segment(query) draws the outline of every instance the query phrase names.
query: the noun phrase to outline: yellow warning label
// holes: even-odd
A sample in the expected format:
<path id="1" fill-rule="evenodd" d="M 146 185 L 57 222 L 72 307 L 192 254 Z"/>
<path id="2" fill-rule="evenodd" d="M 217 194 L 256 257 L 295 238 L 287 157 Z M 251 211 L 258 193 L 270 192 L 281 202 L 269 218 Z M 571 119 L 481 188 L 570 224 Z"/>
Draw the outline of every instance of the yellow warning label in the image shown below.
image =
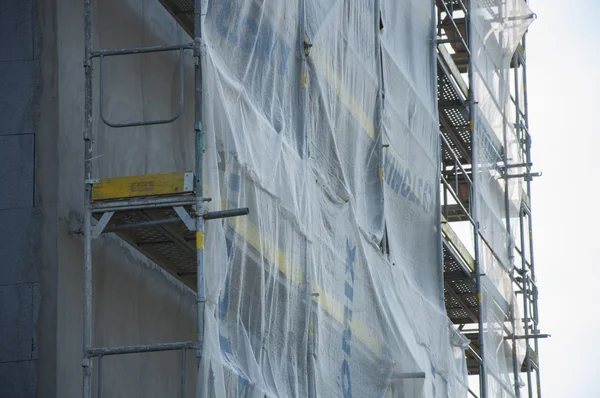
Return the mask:
<path id="1" fill-rule="evenodd" d="M 475 129 L 475 124 L 474 120 L 470 120 L 470 131 L 474 131 Z"/>
<path id="2" fill-rule="evenodd" d="M 384 180 L 384 168 L 379 168 L 379 178 L 380 180 Z"/>
<path id="3" fill-rule="evenodd" d="M 306 88 L 307 86 L 307 74 L 306 72 L 302 72 L 301 75 L 301 84 L 303 88 Z"/>

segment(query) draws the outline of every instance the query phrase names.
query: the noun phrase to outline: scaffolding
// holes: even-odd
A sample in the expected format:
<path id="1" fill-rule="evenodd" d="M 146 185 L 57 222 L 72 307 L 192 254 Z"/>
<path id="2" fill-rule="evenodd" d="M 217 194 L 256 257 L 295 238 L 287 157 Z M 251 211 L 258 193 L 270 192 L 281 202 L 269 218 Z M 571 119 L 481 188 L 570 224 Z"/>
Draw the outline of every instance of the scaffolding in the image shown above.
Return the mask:
<path id="1" fill-rule="evenodd" d="M 493 134 L 476 134 L 477 125 L 486 123 L 475 88 L 477 68 L 474 41 L 475 31 L 473 14 L 483 8 L 500 20 L 508 17 L 497 14 L 502 11 L 501 2 L 481 2 L 456 0 L 436 0 L 438 38 L 437 43 L 438 105 L 442 151 L 442 229 L 444 257 L 444 289 L 447 312 L 452 322 L 471 342 L 467 352 L 467 364 L 469 375 L 478 376 L 479 397 L 491 396 L 488 390 L 488 380 L 496 380 L 509 396 L 541 397 L 538 351 L 538 339 L 548 336 L 540 334 L 537 304 L 538 293 L 533 256 L 532 225 L 530 200 L 532 178 L 541 175 L 532 171 L 531 142 L 528 125 L 526 78 L 525 35 L 520 41 L 509 66 L 514 84 L 510 89 L 509 104 L 503 111 L 504 125 L 513 124 L 521 162 L 509 157 L 509 134 L 505 126 L 501 140 Z M 481 197 L 477 192 L 478 188 L 477 167 L 482 168 L 482 154 L 475 152 L 483 146 L 491 153 L 486 155 L 494 165 L 491 169 L 499 176 L 495 194 L 504 204 L 505 229 L 508 235 L 507 254 L 495 252 L 490 238 L 481 232 L 482 222 L 478 217 L 476 207 Z M 512 385 L 507 386 L 488 365 L 494 358 L 486 358 L 486 337 L 492 327 L 484 312 L 482 295 L 485 291 L 491 303 L 500 309 L 501 318 L 496 321 L 505 325 L 502 336 L 512 358 Z M 522 301 L 514 301 L 502 294 L 486 276 L 482 266 L 482 254 L 485 247 L 499 263 L 509 262 L 504 271 L 512 282 L 513 292 L 522 296 Z M 508 183 L 514 179 L 522 179 L 526 185 L 518 201 L 510 200 Z M 472 231 L 472 239 L 467 239 L 468 249 L 452 227 L 466 223 Z M 522 373 L 526 374 L 527 395 L 522 394 L 521 389 L 524 385 L 519 377 Z M 516 108 L 514 120 L 507 120 L 508 106 Z M 523 334 L 517 333 L 521 322 Z M 483 144 L 476 139 L 488 140 Z M 521 18 L 534 18 L 533 14 Z M 518 225 L 510 227 L 515 220 Z M 469 390 L 472 396 L 477 396 L 473 391 Z"/>
<path id="2" fill-rule="evenodd" d="M 186 350 L 195 350 L 197 379 L 203 352 L 205 297 L 204 262 L 204 221 L 248 215 L 249 208 L 238 208 L 216 211 L 205 211 L 205 203 L 212 200 L 203 193 L 203 173 L 202 76 L 203 52 L 200 0 L 184 2 L 190 11 L 186 15 L 190 22 L 188 31 L 194 40 L 190 43 L 111 50 L 94 49 L 92 40 L 93 34 L 92 0 L 85 0 L 85 56 L 84 60 L 85 76 L 85 126 L 84 133 L 85 153 L 84 162 L 85 188 L 84 249 L 85 267 L 84 271 L 83 376 L 83 397 L 89 398 L 93 397 L 92 384 L 92 365 L 94 358 L 97 362 L 96 397 L 103 397 L 102 368 L 103 357 L 117 355 L 180 350 L 182 354 L 181 373 L 181 397 L 185 396 L 186 386 Z M 197 314 L 197 340 L 180 342 L 114 347 L 93 347 L 92 240 L 104 233 L 115 233 L 192 288 L 196 292 Z M 184 104 L 183 94 L 184 86 L 183 65 L 184 51 L 192 51 L 195 60 L 194 77 L 195 172 L 186 172 L 107 178 L 94 178 L 92 167 L 94 157 L 93 110 L 93 61 L 99 62 L 99 111 L 102 122 L 111 128 L 124 128 L 172 123 L 181 116 Z M 108 120 L 104 112 L 104 58 L 137 54 L 146 54 L 179 51 L 179 106 L 175 115 L 165 119 L 136 121 L 123 123 Z M 196 383 L 196 397 L 202 385 Z"/>
<path id="3" fill-rule="evenodd" d="M 190 43 L 114 50 L 93 49 L 92 0 L 85 0 L 85 195 L 84 248 L 85 252 L 83 394 L 85 398 L 92 398 L 92 362 L 97 364 L 96 382 L 97 396 L 102 397 L 102 361 L 104 356 L 163 351 L 182 351 L 181 396 L 185 396 L 186 386 L 185 360 L 187 350 L 195 350 L 197 365 L 196 395 L 200 396 L 200 362 L 202 358 L 205 298 L 204 263 L 204 223 L 209 220 L 247 215 L 248 207 L 208 212 L 204 205 L 212 199 L 204 196 L 202 176 L 203 153 L 202 86 L 203 53 L 201 0 L 160 0 L 162 4 L 193 39 Z M 477 143 L 476 125 L 480 123 L 473 71 L 472 6 L 470 0 L 434 0 L 437 17 L 436 63 L 441 156 L 441 186 L 442 238 L 445 304 L 448 317 L 470 342 L 466 355 L 468 373 L 479 378 L 479 396 L 469 388 L 472 397 L 489 397 L 488 380 L 496 380 L 508 396 L 521 397 L 521 374 L 526 373 L 528 397 L 541 397 L 537 339 L 543 337 L 538 328 L 537 290 L 533 253 L 531 207 L 531 178 L 538 175 L 532 171 L 531 142 L 528 125 L 524 37 L 511 61 L 514 85 L 509 99 L 516 109 L 514 124 L 524 162 L 513 163 L 509 157 L 507 133 L 501 141 L 491 134 L 485 144 Z M 183 282 L 195 291 L 197 304 L 197 339 L 193 341 L 116 347 L 94 347 L 92 337 L 92 240 L 104 233 L 114 233 Z M 171 123 L 181 116 L 183 105 L 183 53 L 194 52 L 194 98 L 195 170 L 164 174 L 103 178 L 94 175 L 92 165 L 94 157 L 93 104 L 93 63 L 99 66 L 99 111 L 102 122 L 113 129 Z M 122 123 L 109 120 L 103 110 L 105 57 L 178 51 L 180 64 L 179 107 L 172 117 L 159 120 L 144 120 Z M 496 191 L 504 203 L 504 229 L 511 238 L 505 254 L 498 253 L 489 237 L 480 231 L 481 221 L 476 210 L 479 198 L 477 191 L 478 145 L 489 149 L 502 182 Z M 512 355 L 513 380 L 510 388 L 487 364 L 485 338 L 489 323 L 484 314 L 483 291 L 502 317 L 498 322 L 504 325 L 503 343 Z M 507 257 L 515 265 L 506 271 L 515 292 L 521 296 L 519 303 L 507 298 L 485 275 L 482 265 L 483 251 L 490 252 L 497 262 L 504 263 Z M 518 204 L 509 197 L 509 180 L 524 180 L 526 187 Z M 466 223 L 471 229 L 470 241 L 465 245 L 463 236 L 457 232 Z M 425 379 L 425 373 L 397 374 L 398 379 Z M 309 375 L 314 373 L 315 353 L 309 348 Z M 306 57 L 312 47 L 307 37 L 303 44 Z M 381 81 L 378 81 L 377 101 L 382 102 Z M 301 69 L 306 77 L 306 58 Z M 317 395 L 311 382 L 311 396 Z M 524 334 L 517 334 L 520 323 Z M 520 359 L 519 352 L 523 352 L 524 362 Z"/>

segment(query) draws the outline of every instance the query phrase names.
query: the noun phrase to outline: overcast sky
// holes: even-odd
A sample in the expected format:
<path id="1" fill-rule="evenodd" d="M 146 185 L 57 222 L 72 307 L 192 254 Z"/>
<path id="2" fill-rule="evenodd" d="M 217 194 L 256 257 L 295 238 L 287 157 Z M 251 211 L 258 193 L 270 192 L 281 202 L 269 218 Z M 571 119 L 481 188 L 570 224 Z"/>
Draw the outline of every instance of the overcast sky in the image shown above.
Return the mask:
<path id="1" fill-rule="evenodd" d="M 553 337 L 541 341 L 540 357 L 543 396 L 547 398 L 580 397 L 600 397 L 600 247 L 599 182 L 595 179 L 600 173 L 600 132 L 598 127 L 600 115 L 600 25 L 598 19 L 600 8 L 600 0 L 530 0 L 530 6 L 539 17 L 529 29 L 528 44 L 528 90 L 530 109 L 530 128 L 533 139 L 533 159 L 535 169 L 543 172 L 543 176 L 534 181 L 532 203 L 534 229 L 535 259 L 540 292 L 540 320 L 543 333 L 550 333 Z"/>

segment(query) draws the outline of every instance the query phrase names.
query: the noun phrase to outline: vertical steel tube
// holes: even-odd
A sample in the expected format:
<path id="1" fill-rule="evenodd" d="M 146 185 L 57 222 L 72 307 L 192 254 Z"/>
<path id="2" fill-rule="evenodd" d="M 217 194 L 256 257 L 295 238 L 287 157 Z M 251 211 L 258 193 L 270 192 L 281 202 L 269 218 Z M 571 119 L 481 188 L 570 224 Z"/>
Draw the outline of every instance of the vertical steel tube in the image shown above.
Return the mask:
<path id="1" fill-rule="evenodd" d="M 531 164 L 531 155 L 529 149 L 531 144 L 529 138 L 528 108 L 527 81 L 526 52 L 526 39 L 527 33 L 525 33 L 522 40 L 523 50 L 523 70 L 522 74 L 523 80 L 523 104 L 524 122 L 527 131 L 524 133 L 528 136 L 524 136 L 525 141 L 526 145 L 526 163 Z M 530 181 L 527 181 L 527 194 L 531 200 Z M 530 171 L 531 166 L 527 166 L 527 171 Z"/>
<path id="2" fill-rule="evenodd" d="M 181 370 L 180 391 L 180 396 L 181 398 L 185 398 L 186 392 L 186 361 L 186 352 L 187 352 L 185 348 L 184 347 L 181 351 L 182 355 L 181 366 Z"/>
<path id="3" fill-rule="evenodd" d="M 306 120 L 306 116 L 309 111 L 308 100 L 308 58 L 310 51 L 310 41 L 306 27 L 306 4 L 305 0 L 299 1 L 299 17 L 298 36 L 299 44 L 304 47 L 300 63 L 300 75 L 299 102 L 301 105 L 301 110 L 298 114 L 298 127 L 302 135 L 301 156 L 305 159 L 304 168 L 310 168 L 309 163 L 310 151 L 308 130 Z M 309 398 L 317 398 L 316 383 L 316 375 L 315 332 L 313 318 L 312 293 L 312 278 L 310 264 L 310 247 L 308 239 L 306 237 L 305 243 L 304 278 L 304 294 L 306 315 L 306 322 L 308 335 L 307 340 L 307 377 L 308 389 L 307 394 Z"/>
<path id="4" fill-rule="evenodd" d="M 102 381 L 102 377 L 103 368 L 102 370 L 103 357 L 104 356 L 100 355 L 97 360 L 98 360 L 98 371 L 97 369 L 98 374 L 97 389 L 97 398 L 102 398 L 103 394 Z"/>
<path id="5" fill-rule="evenodd" d="M 93 151 L 92 142 L 92 68 L 91 64 L 92 38 L 92 0 L 84 0 L 84 16 L 85 54 L 84 61 L 85 77 L 84 110 L 85 114 L 84 125 L 84 176 L 85 180 L 84 207 L 84 300 L 83 317 L 83 394 L 84 398 L 92 398 L 92 363 L 87 351 L 92 347 L 92 282 L 91 227 L 91 212 L 89 208 L 92 186 L 89 182 L 92 176 L 92 155 Z"/>
<path id="6" fill-rule="evenodd" d="M 482 272 L 481 268 L 480 243 L 480 234 L 478 217 L 477 212 L 477 185 L 479 178 L 477 175 L 478 171 L 477 161 L 477 138 L 475 122 L 476 104 L 474 97 L 474 91 L 473 58 L 476 54 L 473 41 L 473 25 L 472 20 L 474 0 L 468 0 L 467 31 L 467 41 L 470 54 L 468 71 L 469 89 L 469 106 L 472 147 L 472 162 L 473 184 L 471 203 L 471 209 L 474 220 L 474 250 L 475 280 L 477 295 L 478 321 L 480 356 L 481 358 L 479 384 L 480 390 L 480 398 L 487 398 L 487 386 L 486 363 L 484 328 L 483 303 L 481 276 Z"/>
<path id="7" fill-rule="evenodd" d="M 531 156 L 531 139 L 529 134 L 528 111 L 527 78 L 526 55 L 527 52 L 526 43 L 527 32 L 522 39 L 523 47 L 523 92 L 524 122 L 526 129 L 525 135 L 526 155 L 527 171 L 530 172 L 532 163 Z M 536 282 L 532 232 L 533 226 L 531 212 L 528 215 L 528 224 L 530 255 L 530 262 L 531 278 L 534 283 Z M 534 348 L 537 358 L 536 380 L 537 394 L 538 398 L 542 398 L 541 389 L 541 380 L 539 354 L 539 343 L 537 337 L 534 341 Z M 538 296 L 537 287 L 532 284 L 533 321 L 537 334 L 537 326 L 539 322 L 538 313 Z M 527 193 L 530 203 L 532 199 L 531 194 L 531 181 L 527 181 Z"/>
<path id="8" fill-rule="evenodd" d="M 532 217 L 530 212 L 528 215 L 528 222 L 530 265 L 531 281 L 532 279 L 531 288 L 531 299 L 533 307 L 533 317 L 534 333 L 539 333 L 538 328 L 539 323 L 538 302 L 538 295 L 536 283 L 534 255 L 533 248 L 532 225 Z M 539 342 L 537 338 L 534 338 L 534 348 L 537 358 L 536 379 L 537 397 L 541 398 L 541 382 L 539 354 Z M 529 144 L 526 149 L 529 153 Z M 526 184 L 530 185 L 529 180 Z"/>
<path id="9" fill-rule="evenodd" d="M 454 167 L 453 171 L 455 179 L 455 193 L 458 195 L 460 195 L 459 186 L 458 175 L 458 171 L 457 160 L 455 156 L 454 161 Z"/>
<path id="10" fill-rule="evenodd" d="M 446 220 L 447 223 L 448 219 L 448 194 L 446 185 L 443 185 L 443 198 L 444 212 L 444 216 Z"/>
<path id="11" fill-rule="evenodd" d="M 431 75 L 436 83 L 438 81 L 438 63 L 437 58 L 438 48 L 437 41 L 438 37 L 441 33 L 441 14 L 437 8 L 436 1 L 433 1 L 431 12 L 432 29 L 431 46 L 432 57 L 431 68 L 432 68 Z M 445 300 L 444 293 L 445 289 L 444 284 L 444 249 L 442 229 L 442 215 L 440 211 L 436 223 L 440 229 L 438 236 L 438 252 L 439 257 L 438 268 L 441 276 L 439 290 L 442 305 L 445 305 Z M 442 147 L 443 143 L 441 129 L 436 137 L 438 141 L 437 146 L 438 152 L 437 156 L 438 172 L 438 181 L 441 182 L 444 177 L 445 168 L 443 162 L 443 151 Z M 448 223 L 448 193 L 446 185 L 442 183 L 443 194 L 443 200 L 441 190 L 436 190 L 436 198 L 437 208 L 441 208 L 442 202 L 443 201 L 444 222 Z M 438 115 L 438 124 L 439 122 L 439 104 L 438 87 L 435 83 L 432 88 L 432 93 L 435 103 L 434 113 Z M 451 152 L 451 147 L 447 149 Z"/>
<path id="12" fill-rule="evenodd" d="M 308 131 L 306 124 L 306 115 L 308 111 L 308 63 L 307 59 L 310 53 L 310 40 L 306 27 L 306 18 L 305 14 L 306 10 L 305 0 L 299 2 L 299 25 L 298 29 L 299 43 L 301 47 L 304 47 L 301 55 L 300 68 L 300 77 L 299 102 L 303 108 L 298 114 L 299 130 L 302 134 L 301 156 L 307 160 L 310 154 Z"/>
<path id="13" fill-rule="evenodd" d="M 313 304 L 312 285 L 312 280 L 310 272 L 309 252 L 310 252 L 308 240 L 306 240 L 305 270 L 306 298 L 308 328 L 307 355 L 307 369 L 308 375 L 307 379 L 308 385 L 308 398 L 317 398 L 316 375 L 316 354 L 315 350 L 316 344 L 316 320 L 313 315 L 317 313 L 316 304 Z"/>
<path id="14" fill-rule="evenodd" d="M 504 95 L 501 96 L 501 100 L 505 107 L 503 111 L 503 144 L 504 148 L 503 155 L 504 173 L 508 174 L 509 167 L 508 160 L 508 139 L 509 129 L 507 128 L 508 122 L 506 113 L 507 111 L 506 107 L 510 105 L 509 101 L 510 95 L 508 80 L 508 73 L 503 73 L 502 78 L 504 81 L 501 86 L 504 87 Z M 511 231 L 510 214 L 510 196 L 509 191 L 510 183 L 508 178 L 504 178 L 504 197 L 506 224 L 506 228 L 508 240 L 508 256 L 509 264 L 506 265 L 511 267 L 510 276 L 511 274 L 511 281 L 514 277 L 514 268 L 513 264 L 514 252 L 514 242 Z M 514 388 L 516 397 L 520 398 L 519 375 L 520 371 L 518 362 L 516 341 L 515 337 L 516 333 L 516 325 L 515 314 L 516 302 L 512 302 L 510 318 L 512 331 L 512 336 L 511 340 L 512 346 L 512 358 L 513 366 Z M 513 54 L 512 60 L 516 62 L 516 55 Z"/>
<path id="15" fill-rule="evenodd" d="M 375 131 L 378 148 L 379 160 L 378 177 L 380 181 L 380 186 L 382 198 L 382 250 L 385 254 L 387 251 L 387 234 L 385 222 L 385 218 L 383 211 L 385 205 L 384 200 L 384 191 L 385 187 L 384 176 L 384 163 L 383 120 L 383 75 L 380 28 L 381 14 L 380 0 L 374 0 L 373 6 L 374 8 L 373 17 L 374 41 L 377 83 L 377 97 L 375 109 Z"/>
<path id="16" fill-rule="evenodd" d="M 521 273 L 523 282 L 523 311 L 525 342 L 525 360 L 527 376 L 528 393 L 528 397 L 532 398 L 531 371 L 529 349 L 529 340 L 528 336 L 529 332 L 528 316 L 527 273 L 524 228 L 524 213 L 522 202 L 520 206 L 519 217 L 520 248 L 521 250 Z M 514 82 L 515 94 L 516 122 L 517 136 L 520 141 L 520 145 L 523 145 L 522 138 L 522 126 L 521 121 L 519 83 L 519 64 L 518 49 L 514 59 Z M 528 159 L 520 159 L 526 162 Z"/>
<path id="17" fill-rule="evenodd" d="M 539 333 L 538 326 L 539 322 L 538 303 L 538 295 L 537 288 L 534 283 L 536 282 L 535 276 L 533 254 L 533 244 L 531 236 L 532 230 L 532 225 L 531 216 L 529 213 L 529 227 L 530 241 L 531 281 L 532 279 L 531 288 L 531 298 L 533 309 L 533 317 L 534 333 Z M 536 354 L 537 358 L 536 379 L 537 397 L 541 398 L 541 377 L 540 373 L 539 352 L 539 343 L 538 338 L 534 338 L 534 350 Z"/>
<path id="18" fill-rule="evenodd" d="M 314 344 L 316 333 L 315 327 L 313 321 L 311 314 L 309 317 L 309 334 L 308 338 L 309 342 L 308 351 L 308 359 L 309 357 L 308 366 L 308 398 L 317 398 L 316 377 L 316 361 L 315 344 Z M 308 304 L 309 306 L 309 310 L 312 314 L 312 297 Z"/>
<path id="19" fill-rule="evenodd" d="M 194 58 L 195 62 L 194 77 L 195 75 L 194 106 L 195 150 L 195 187 L 196 209 L 197 214 L 196 221 L 197 290 L 197 339 L 196 390 L 196 397 L 200 398 L 204 382 L 201 376 L 201 366 L 204 340 L 206 295 L 205 290 L 204 257 L 204 219 L 202 215 L 204 211 L 203 188 L 203 152 L 204 154 L 202 115 L 203 108 L 203 87 L 202 64 L 203 60 L 202 25 L 202 14 L 201 10 L 202 0 L 195 0 Z"/>
<path id="20" fill-rule="evenodd" d="M 83 331 L 83 359 L 82 364 L 84 373 L 83 388 L 83 394 L 84 398 L 92 398 L 92 361 L 87 354 L 92 345 L 92 278 L 91 233 L 91 214 L 86 205 L 84 219 L 84 259 L 85 263 L 84 268 L 84 298 Z"/>
<path id="21" fill-rule="evenodd" d="M 525 362 L 527 374 L 528 388 L 528 397 L 533 398 L 531 368 L 529 350 L 529 303 L 527 281 L 528 281 L 527 274 L 527 267 L 525 251 L 525 240 L 524 211 L 522 206 L 520 212 L 520 237 L 522 257 L 521 266 L 521 273 L 523 280 L 523 304 L 524 330 L 526 347 Z"/>

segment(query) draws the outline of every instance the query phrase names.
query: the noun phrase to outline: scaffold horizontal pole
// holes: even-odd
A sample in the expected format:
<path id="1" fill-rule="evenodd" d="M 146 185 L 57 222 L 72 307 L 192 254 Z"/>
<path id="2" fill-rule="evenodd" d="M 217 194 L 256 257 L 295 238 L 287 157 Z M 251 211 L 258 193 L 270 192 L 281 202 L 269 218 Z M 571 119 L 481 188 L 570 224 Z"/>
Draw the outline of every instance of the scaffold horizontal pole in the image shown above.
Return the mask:
<path id="1" fill-rule="evenodd" d="M 158 344 L 142 345 L 136 345 L 116 347 L 96 348 L 87 349 L 87 357 L 90 358 L 104 356 L 130 354 L 166 351 L 173 351 L 183 349 L 192 349 L 196 347 L 196 343 L 191 341 L 185 342 L 163 343 Z"/>

